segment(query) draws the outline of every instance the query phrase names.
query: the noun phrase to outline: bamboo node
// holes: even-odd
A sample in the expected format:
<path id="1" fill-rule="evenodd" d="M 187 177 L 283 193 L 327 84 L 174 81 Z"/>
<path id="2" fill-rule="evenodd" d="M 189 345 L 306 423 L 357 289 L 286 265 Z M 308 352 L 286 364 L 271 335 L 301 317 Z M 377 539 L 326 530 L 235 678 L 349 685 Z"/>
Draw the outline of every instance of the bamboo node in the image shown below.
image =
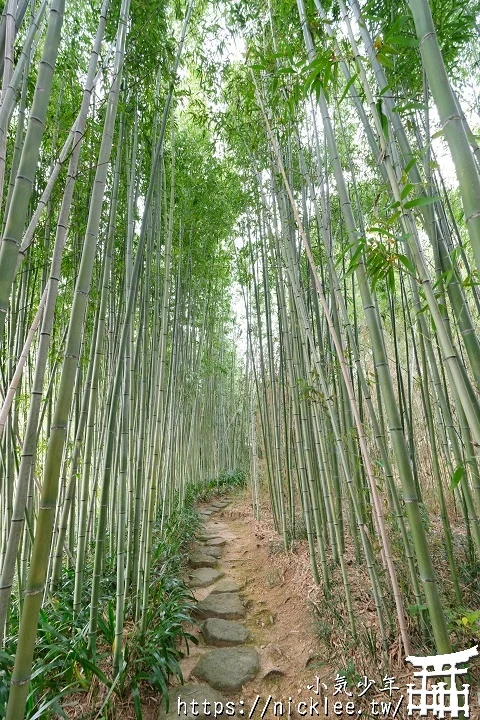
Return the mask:
<path id="1" fill-rule="evenodd" d="M 53 73 L 54 69 L 54 65 L 48 60 L 42 57 L 41 64 L 46 66 L 50 68 L 52 71 Z"/>
<path id="2" fill-rule="evenodd" d="M 31 678 L 31 676 L 30 675 L 27 679 L 23 680 L 11 680 L 11 686 L 21 686 L 26 684 L 30 682 Z"/>
<path id="3" fill-rule="evenodd" d="M 19 242 L 14 238 L 9 237 L 4 235 L 3 242 L 8 242 L 13 243 L 13 244 L 18 246 L 19 244 Z"/>
<path id="4" fill-rule="evenodd" d="M 425 34 L 422 38 L 419 43 L 419 45 L 422 45 L 425 40 L 432 36 L 436 36 L 436 32 L 435 31 L 431 31 L 431 32 Z"/>
<path id="5" fill-rule="evenodd" d="M 442 124 L 441 126 L 443 130 L 445 128 L 447 124 L 453 120 L 456 120 L 461 121 L 461 119 L 460 115 L 456 114 L 455 114 L 448 116 Z"/>
<path id="6" fill-rule="evenodd" d="M 44 587 L 41 588 L 36 590 L 24 591 L 24 597 L 29 596 L 34 596 L 40 594 L 42 594 L 44 591 Z"/>

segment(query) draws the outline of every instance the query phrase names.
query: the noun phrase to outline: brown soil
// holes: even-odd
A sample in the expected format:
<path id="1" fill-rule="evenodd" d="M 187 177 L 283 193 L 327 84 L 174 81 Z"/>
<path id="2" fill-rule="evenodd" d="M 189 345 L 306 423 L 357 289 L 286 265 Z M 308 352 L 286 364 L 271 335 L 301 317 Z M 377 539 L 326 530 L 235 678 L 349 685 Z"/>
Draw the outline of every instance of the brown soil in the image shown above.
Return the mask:
<path id="1" fill-rule="evenodd" d="M 283 709 L 283 717 L 287 719 L 289 704 L 292 718 L 300 718 L 298 703 L 304 700 L 303 717 L 314 718 L 361 716 L 365 718 L 388 717 L 407 718 L 407 683 L 414 683 L 413 670 L 403 662 L 400 638 L 391 644 L 387 658 L 374 660 L 367 652 L 364 641 L 353 644 L 349 638 L 349 630 L 335 627 L 328 641 L 318 633 L 318 616 L 333 627 L 336 621 L 330 606 L 337 604 L 346 616 L 340 577 L 334 572 L 332 598 L 327 604 L 321 588 L 313 582 L 306 541 L 297 542 L 294 551 L 285 552 L 271 521 L 269 511 L 259 523 L 253 519 L 249 498 L 236 496 L 232 504 L 205 521 L 205 530 L 227 540 L 219 566 L 225 573 L 226 578 L 233 579 L 243 585 L 242 596 L 247 609 L 245 624 L 252 634 L 248 645 L 255 647 L 260 655 L 261 673 L 238 693 L 225 698 L 236 702 L 243 700 L 245 718 L 258 698 L 253 720 L 279 718 Z M 377 622 L 365 569 L 357 566 L 354 560 L 354 549 L 346 547 L 346 554 L 355 613 L 360 628 L 374 630 Z M 190 674 L 201 655 L 206 649 L 201 641 L 181 663 L 185 681 L 189 680 Z M 478 688 L 472 687 L 470 693 L 470 719 L 480 720 Z M 350 662 L 353 669 L 350 678 L 353 682 L 346 690 L 334 682 Z M 201 600 L 211 592 L 211 587 L 194 590 L 196 599 Z M 374 681 L 368 691 L 361 695 L 366 680 Z M 314 617 L 310 602 L 317 606 L 317 622 Z M 311 702 L 318 702 L 317 710 L 311 710 Z M 274 711 L 274 702 L 283 704 Z M 386 689 L 390 684 L 393 688 L 391 695 Z M 394 676 L 393 681 L 383 680 Z"/>
<path id="2" fill-rule="evenodd" d="M 245 624 L 252 635 L 247 644 L 259 652 L 261 670 L 256 679 L 245 685 L 241 692 L 229 695 L 226 700 L 235 702 L 238 715 L 248 718 L 251 709 L 257 700 L 252 720 L 282 718 L 288 718 L 289 707 L 293 718 L 299 718 L 298 702 L 306 702 L 306 718 L 327 718 L 361 716 L 365 718 L 391 718 L 402 695 L 403 699 L 396 713 L 395 718 L 407 718 L 407 683 L 414 682 L 413 671 L 403 663 L 400 642 L 395 641 L 391 646 L 387 662 L 372 659 L 365 648 L 365 640 L 352 645 L 348 629 L 337 622 L 334 607 L 346 614 L 343 599 L 343 589 L 338 571 L 334 571 L 332 597 L 327 604 L 321 588 L 313 582 L 306 541 L 297 542 L 293 551 L 285 552 L 266 509 L 261 521 L 253 520 L 249 497 L 236 495 L 233 503 L 204 520 L 204 531 L 227 540 L 218 566 L 225 574 L 224 579 L 232 579 L 243 586 L 241 594 L 247 610 Z M 346 556 L 355 612 L 361 631 L 369 630 L 375 633 L 376 615 L 368 588 L 369 582 L 365 570 L 354 563 L 354 549 L 346 547 Z M 199 639 L 199 646 L 190 645 L 190 652 L 180 662 L 187 683 L 199 658 L 206 650 L 199 628 L 189 628 Z M 145 720 L 157 720 L 160 698 L 145 686 L 142 695 L 142 712 Z M 349 695 L 343 690 L 335 690 L 335 677 L 351 664 Z M 478 688 L 470 688 L 470 719 L 480 720 Z M 130 704 L 115 707 L 116 717 L 128 720 L 135 717 Z M 382 689 L 385 676 L 396 676 L 392 697 Z M 195 599 L 201 600 L 211 592 L 212 587 L 193 589 Z M 375 681 L 363 697 L 359 697 L 365 677 Z M 380 703 L 389 701 L 393 703 L 389 711 L 381 712 Z M 322 623 L 329 634 L 326 638 L 319 627 Z M 311 702 L 318 702 L 317 709 L 310 712 Z M 312 603 L 317 607 L 316 620 L 312 611 Z M 328 713 L 324 713 L 326 697 L 328 701 Z M 372 715 L 372 702 L 378 703 Z M 68 717 L 83 717 L 74 713 Z"/>
<path id="3" fill-rule="evenodd" d="M 309 593 L 309 571 L 305 572 L 304 551 L 297 554 L 272 553 L 269 540 L 277 542 L 275 534 L 270 538 L 270 528 L 252 519 L 250 506 L 236 499 L 234 506 L 230 506 L 209 518 L 205 524 L 206 531 L 228 540 L 218 566 L 229 579 L 233 579 L 243 586 L 241 593 L 247 609 L 245 624 L 252 634 L 248 644 L 256 648 L 260 657 L 261 671 L 255 680 L 246 685 L 242 693 L 227 699 L 236 700 L 243 699 L 247 708 L 259 694 L 265 702 L 270 693 L 277 701 L 309 695 L 305 687 L 315 681 L 315 673 L 323 678 L 332 675 L 330 670 L 324 663 L 320 668 L 317 644 L 313 633 L 312 618 L 306 599 Z M 192 670 L 205 648 L 199 644 L 181 663 L 185 681 L 189 679 Z M 194 589 L 195 598 L 200 601 L 210 593 L 211 587 Z"/>

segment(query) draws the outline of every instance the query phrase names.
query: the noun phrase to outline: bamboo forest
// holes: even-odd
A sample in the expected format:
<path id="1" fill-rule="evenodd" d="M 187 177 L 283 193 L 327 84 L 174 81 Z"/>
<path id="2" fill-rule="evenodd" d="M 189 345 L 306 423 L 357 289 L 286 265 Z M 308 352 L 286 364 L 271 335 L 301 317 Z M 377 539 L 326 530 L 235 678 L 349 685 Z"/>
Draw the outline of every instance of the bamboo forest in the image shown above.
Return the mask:
<path id="1" fill-rule="evenodd" d="M 45 718 L 152 718 L 325 716 L 480 718 L 480 500 L 480 0 L 3 0 L 0 33 L 0 717 L 15 720 Z M 453 670 L 440 682 L 444 667 L 435 656 L 449 657 Z M 181 708 L 199 692 L 201 712 Z"/>

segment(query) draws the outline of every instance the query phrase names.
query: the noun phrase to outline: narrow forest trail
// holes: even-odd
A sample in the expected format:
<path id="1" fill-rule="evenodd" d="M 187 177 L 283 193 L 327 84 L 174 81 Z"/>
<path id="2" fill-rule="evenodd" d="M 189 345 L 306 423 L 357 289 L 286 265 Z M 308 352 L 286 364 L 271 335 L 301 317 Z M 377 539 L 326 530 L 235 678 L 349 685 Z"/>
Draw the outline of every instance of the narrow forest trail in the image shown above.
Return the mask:
<path id="1" fill-rule="evenodd" d="M 294 559 L 282 553 L 272 555 L 270 542 L 251 515 L 251 510 L 240 499 L 206 503 L 198 508 L 204 520 L 204 527 L 190 553 L 189 582 L 198 605 L 199 626 L 192 631 L 199 637 L 199 645 L 190 645 L 190 652 L 180 663 L 186 685 L 174 687 L 170 694 L 171 704 L 168 717 L 178 717 L 178 697 L 199 699 L 195 687 L 213 701 L 235 702 L 237 717 L 248 716 L 254 706 L 251 718 L 273 717 L 273 702 L 282 702 L 287 717 L 289 697 L 292 706 L 312 694 L 306 686 L 315 682 L 315 675 L 330 681 L 333 672 L 319 658 L 312 620 L 305 597 L 303 584 L 299 582 Z M 217 559 L 210 554 L 205 566 L 202 560 L 213 548 Z M 214 687 L 206 691 L 204 682 L 208 679 Z M 262 717 L 262 711 L 270 696 L 268 706 Z M 242 670 L 247 678 L 242 682 Z M 300 717 L 293 710 L 292 717 Z M 235 671 L 229 673 L 229 664 Z M 281 713 L 277 705 L 277 717 Z"/>

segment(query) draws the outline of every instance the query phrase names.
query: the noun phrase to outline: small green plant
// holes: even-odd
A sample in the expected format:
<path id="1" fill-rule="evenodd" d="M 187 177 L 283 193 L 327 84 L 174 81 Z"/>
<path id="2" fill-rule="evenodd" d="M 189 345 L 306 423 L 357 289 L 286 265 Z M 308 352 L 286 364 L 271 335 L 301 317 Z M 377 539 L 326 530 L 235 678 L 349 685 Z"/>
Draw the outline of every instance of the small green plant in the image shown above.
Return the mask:
<path id="1" fill-rule="evenodd" d="M 170 574 L 167 563 L 162 569 L 152 588 L 152 600 L 147 619 L 147 630 L 145 634 L 135 633 L 128 643 L 125 652 L 125 675 L 130 677 L 130 689 L 133 695 L 136 717 L 142 719 L 141 708 L 137 701 L 139 683 L 145 681 L 164 695 L 168 704 L 168 683 L 173 677 L 183 682 L 179 659 L 183 656 L 179 646 L 180 639 L 184 640 L 188 652 L 188 642 L 198 643 L 198 639 L 184 629 L 184 624 L 189 624 L 193 622 L 191 613 L 194 607 L 193 598 L 184 583 Z"/>
<path id="2" fill-rule="evenodd" d="M 366 627 L 360 632 L 360 641 L 363 645 L 374 663 L 376 664 L 378 660 L 378 656 L 377 635 L 375 629 Z"/>
<path id="3" fill-rule="evenodd" d="M 108 643 L 110 647 L 113 647 L 115 636 L 115 620 L 114 605 L 111 599 L 108 604 L 107 613 L 104 615 L 99 615 L 98 620 L 98 626 L 105 639 Z"/>
<path id="4" fill-rule="evenodd" d="M 328 645 L 330 644 L 332 635 L 332 628 L 331 624 L 328 620 L 324 620 L 318 617 L 315 623 L 315 631 L 318 638 L 323 642 Z"/>
<path id="5" fill-rule="evenodd" d="M 200 499 L 245 485 L 245 472 L 230 471 L 222 474 L 219 478 L 188 487 L 182 507 L 178 496 L 173 504 L 175 509 L 165 523 L 154 522 L 152 571 L 146 632 L 142 634 L 136 623 L 125 638 L 124 662 L 121 672 L 114 681 L 109 675 L 108 666 L 115 639 L 115 604 L 116 578 L 114 565 L 107 557 L 102 585 L 102 602 L 105 609 L 98 619 L 99 632 L 103 641 L 95 659 L 88 652 L 88 599 L 90 595 L 90 583 L 85 582 L 83 612 L 75 614 L 72 606 L 74 575 L 73 569 L 65 569 L 58 591 L 46 603 L 40 614 L 36 657 L 26 708 L 26 720 L 33 720 L 67 716 L 61 705 L 70 693 L 89 690 L 94 676 L 108 691 L 102 694 L 102 704 L 97 716 L 107 717 L 114 708 L 116 696 L 132 699 L 136 717 L 141 720 L 140 683 L 147 683 L 166 697 L 169 684 L 174 678 L 183 682 L 179 660 L 189 649 L 189 644 L 199 642 L 185 627 L 194 623 L 192 616 L 194 600 L 188 588 L 180 577 L 188 546 L 198 529 L 199 523 L 195 503 Z M 8 683 L 13 667 L 19 620 L 18 600 L 14 596 L 11 606 L 5 647 L 0 652 L 0 718 L 5 716 L 9 688 Z M 126 619 L 134 619 L 134 606 L 126 605 Z"/>
<path id="6" fill-rule="evenodd" d="M 199 501 L 206 501 L 215 494 L 231 489 L 235 489 L 243 487 L 246 482 L 246 475 L 244 471 L 240 470 L 230 470 L 224 472 L 217 478 L 210 479 L 196 484 L 190 484 L 187 488 L 185 496 L 185 505 L 190 506 Z"/>
<path id="7" fill-rule="evenodd" d="M 355 669 L 354 662 L 350 659 L 344 667 L 338 670 L 337 674 L 338 678 L 344 678 L 346 685 L 347 689 L 353 689 L 357 688 L 358 684 L 362 678 Z"/>
<path id="8" fill-rule="evenodd" d="M 29 720 L 52 717 L 67 717 L 61 706 L 62 699 L 73 691 L 86 690 L 90 687 L 92 676 L 97 676 L 107 687 L 112 683 L 99 667 L 89 656 L 87 648 L 87 626 L 83 614 L 75 618 L 67 596 L 63 594 L 50 601 L 40 613 L 36 661 L 33 669 L 31 682 L 27 700 L 25 717 Z M 5 650 L 0 653 L 0 717 L 4 717 L 8 698 L 8 687 L 7 680 L 11 675 L 14 659 L 14 652 L 18 627 L 18 611 L 10 614 L 10 634 L 6 639 Z"/>

